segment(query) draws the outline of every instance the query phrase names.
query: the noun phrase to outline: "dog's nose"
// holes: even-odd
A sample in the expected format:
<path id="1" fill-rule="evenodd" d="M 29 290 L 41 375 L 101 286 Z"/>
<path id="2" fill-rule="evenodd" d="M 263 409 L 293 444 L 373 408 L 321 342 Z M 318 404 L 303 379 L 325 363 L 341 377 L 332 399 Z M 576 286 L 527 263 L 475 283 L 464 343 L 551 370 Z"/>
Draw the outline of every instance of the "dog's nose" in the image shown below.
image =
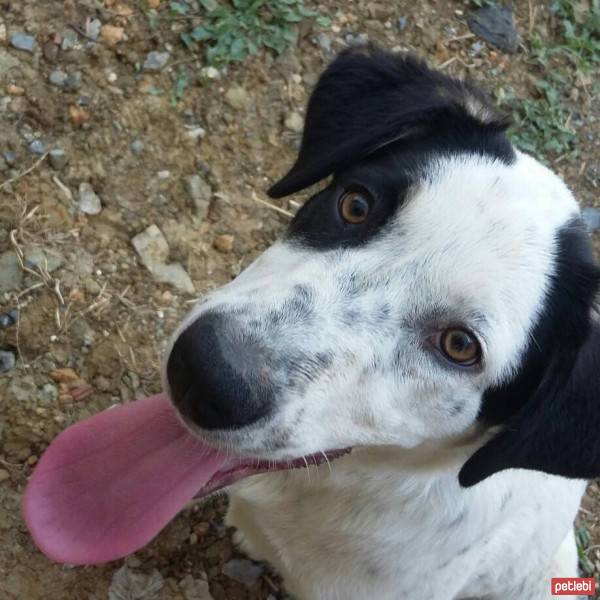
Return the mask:
<path id="1" fill-rule="evenodd" d="M 273 402 L 273 387 L 268 374 L 267 359 L 258 342 L 253 340 L 236 326 L 236 321 L 224 314 L 208 313 L 191 324 L 177 339 L 171 351 L 167 365 L 167 376 L 173 402 L 184 416 L 203 429 L 236 429 L 252 424 L 268 414 Z"/>

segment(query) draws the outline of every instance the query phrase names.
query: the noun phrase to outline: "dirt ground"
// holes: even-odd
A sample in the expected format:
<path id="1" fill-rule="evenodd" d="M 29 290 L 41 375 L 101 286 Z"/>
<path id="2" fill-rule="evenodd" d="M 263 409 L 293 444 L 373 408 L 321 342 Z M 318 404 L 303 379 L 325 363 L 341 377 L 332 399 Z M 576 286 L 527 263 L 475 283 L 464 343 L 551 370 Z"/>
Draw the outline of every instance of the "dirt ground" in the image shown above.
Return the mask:
<path id="1" fill-rule="evenodd" d="M 207 290 L 230 281 L 284 230 L 289 217 L 255 200 L 291 165 L 299 140 L 297 121 L 318 75 L 334 53 L 360 32 L 388 47 L 412 50 L 455 75 L 468 75 L 492 91 L 507 83 L 529 98 L 535 73 L 525 43 L 518 54 L 509 56 L 484 45 L 476 48 L 465 19 L 474 6 L 464 2 L 323 2 L 318 9 L 333 19 L 326 28 L 309 20 L 301 24 L 298 43 L 280 56 L 265 52 L 230 67 L 215 80 L 206 76 L 202 52 L 191 53 L 177 39 L 186 23 L 159 6 L 159 19 L 152 24 L 144 12 L 147 0 L 1 1 L 0 6 L 0 267 L 5 287 L 0 289 L 0 313 L 19 309 L 20 322 L 0 330 L 0 349 L 15 353 L 17 366 L 0 375 L 0 598 L 36 600 L 126 599 L 203 599 L 209 586 L 213 599 L 286 599 L 276 575 L 265 569 L 251 581 L 241 582 L 221 572 L 225 563 L 241 557 L 222 522 L 225 497 L 187 508 L 151 545 L 130 559 L 95 568 L 69 568 L 52 564 L 35 549 L 20 518 L 19 501 L 29 474 L 48 443 L 67 425 L 116 403 L 128 402 L 159 390 L 159 362 L 166 339 L 193 301 Z M 582 93 L 573 94 L 574 110 L 585 116 L 588 126 L 577 127 L 578 160 L 558 156 L 553 162 L 586 207 L 598 203 L 598 104 Z M 170 250 L 168 262 L 181 264 L 193 282 L 193 293 L 159 282 L 143 265 L 130 240 L 154 223 L 165 234 Z M 578 523 L 590 536 L 582 550 L 595 572 L 600 571 L 600 487 L 591 483 Z M 538 30 L 551 44 L 554 29 L 547 3 L 518 1 L 513 9 L 522 35 Z M 90 17 L 123 28 L 127 38 L 111 47 L 105 39 L 89 40 L 85 23 Z M 99 214 L 87 214 L 78 209 L 79 184 L 88 182 L 102 202 Z M 33 53 L 16 49 L 5 39 L 15 32 L 26 32 L 37 39 Z M 170 51 L 167 65 L 157 72 L 140 69 L 150 51 Z M 48 80 L 54 71 L 81 74 L 81 81 L 63 89 Z M 69 163 L 52 168 L 43 152 L 62 147 Z M 203 189 L 190 191 L 189 177 L 200 175 Z M 175 91 L 183 75 L 189 84 L 179 100 Z M 274 203 L 278 208 L 293 212 L 294 204 L 287 200 Z M 27 272 L 22 271 L 15 256 L 23 251 Z M 53 371 L 69 367 L 76 373 L 65 376 Z"/>

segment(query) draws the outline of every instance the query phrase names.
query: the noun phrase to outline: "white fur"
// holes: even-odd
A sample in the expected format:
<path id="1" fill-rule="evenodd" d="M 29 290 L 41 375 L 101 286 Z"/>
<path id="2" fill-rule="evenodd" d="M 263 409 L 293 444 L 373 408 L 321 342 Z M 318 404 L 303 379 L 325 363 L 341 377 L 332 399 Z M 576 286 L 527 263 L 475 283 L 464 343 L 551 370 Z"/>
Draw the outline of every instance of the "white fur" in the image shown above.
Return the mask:
<path id="1" fill-rule="evenodd" d="M 579 211 L 571 193 L 554 174 L 527 155 L 519 153 L 513 166 L 468 154 L 438 160 L 392 221 L 367 244 L 347 249 L 317 250 L 286 241 L 276 244 L 230 284 L 208 295 L 188 316 L 173 339 L 207 310 L 245 308 L 241 328 L 249 321 L 276 357 L 328 355 L 332 360 L 320 372 L 278 397 L 277 410 L 267 422 L 230 432 L 198 432 L 205 440 L 249 456 L 280 460 L 352 446 L 352 454 L 323 467 L 255 476 L 233 486 L 228 521 L 240 529 L 247 551 L 274 564 L 299 600 L 424 599 L 536 600 L 550 597 L 550 577 L 576 575 L 577 559 L 574 548 L 572 524 L 585 484 L 530 471 L 511 470 L 497 474 L 468 490 L 458 486 L 457 471 L 483 440 L 476 433 L 476 419 L 484 390 L 507 379 L 518 368 L 551 275 L 556 231 Z M 481 341 L 484 357 L 482 369 L 458 369 L 447 364 L 426 342 L 427 331 L 460 322 L 469 326 Z M 286 313 L 274 330 L 264 316 L 297 295 L 298 285 L 310 289 L 311 319 Z M 361 292 L 353 296 L 344 293 L 344 282 L 351 279 Z M 277 435 L 286 442 L 275 447 L 270 443 Z M 458 398 L 461 410 L 450 409 Z"/>

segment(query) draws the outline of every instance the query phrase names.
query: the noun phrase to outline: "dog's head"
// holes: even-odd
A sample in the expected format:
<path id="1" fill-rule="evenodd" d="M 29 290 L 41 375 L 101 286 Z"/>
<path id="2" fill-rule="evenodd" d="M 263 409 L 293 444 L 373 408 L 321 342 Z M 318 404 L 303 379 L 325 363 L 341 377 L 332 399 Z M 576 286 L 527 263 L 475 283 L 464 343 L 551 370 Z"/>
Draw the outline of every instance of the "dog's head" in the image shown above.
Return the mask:
<path id="1" fill-rule="evenodd" d="M 332 176 L 295 216 L 285 236 L 228 285 L 209 294 L 191 312 L 174 337 L 166 363 L 166 383 L 175 406 L 203 440 L 241 455 L 275 460 L 290 459 L 334 448 L 389 444 L 409 448 L 480 434 L 487 441 L 464 465 L 459 479 L 469 486 L 500 470 L 518 467 L 583 478 L 600 475 L 600 403 L 596 397 L 600 368 L 600 331 L 594 322 L 594 305 L 600 278 L 574 197 L 557 176 L 534 159 L 515 150 L 505 135 L 506 124 L 483 94 L 470 85 L 430 70 L 417 59 L 369 49 L 344 51 L 323 74 L 309 102 L 300 155 L 289 173 L 269 190 L 273 197 L 285 196 Z"/>

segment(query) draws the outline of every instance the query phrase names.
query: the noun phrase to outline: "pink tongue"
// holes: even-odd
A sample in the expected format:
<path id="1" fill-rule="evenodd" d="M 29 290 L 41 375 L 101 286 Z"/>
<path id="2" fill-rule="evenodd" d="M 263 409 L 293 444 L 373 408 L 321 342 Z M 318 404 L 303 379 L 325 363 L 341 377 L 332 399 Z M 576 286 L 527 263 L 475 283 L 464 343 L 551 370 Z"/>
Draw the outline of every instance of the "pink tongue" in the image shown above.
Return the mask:
<path id="1" fill-rule="evenodd" d="M 135 551 L 149 542 L 193 497 L 227 461 L 226 456 L 204 446 L 189 434 L 178 420 L 167 398 L 161 394 L 103 412 L 70 427 L 57 437 L 42 457 L 30 480 L 24 496 L 23 506 L 25 521 L 37 545 L 50 559 L 67 564 L 97 564 L 120 558 Z"/>

